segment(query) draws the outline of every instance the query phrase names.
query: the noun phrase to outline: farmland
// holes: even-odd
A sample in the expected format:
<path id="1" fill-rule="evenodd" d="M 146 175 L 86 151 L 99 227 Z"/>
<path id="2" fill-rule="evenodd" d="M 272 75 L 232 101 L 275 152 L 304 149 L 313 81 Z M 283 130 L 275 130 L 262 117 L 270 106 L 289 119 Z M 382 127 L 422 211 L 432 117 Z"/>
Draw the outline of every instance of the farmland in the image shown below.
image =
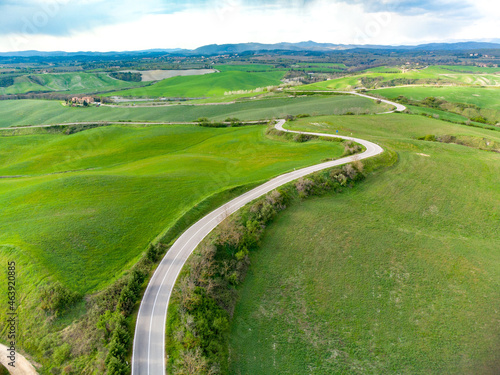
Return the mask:
<path id="1" fill-rule="evenodd" d="M 380 95 L 389 98 L 396 98 L 401 95 L 413 100 L 422 100 L 428 97 L 434 97 L 446 100 L 450 102 L 459 103 L 473 104 L 483 108 L 495 109 L 500 110 L 500 88 L 474 87 L 456 87 L 444 86 L 442 87 L 409 87 L 387 88 L 371 91 L 371 93 Z"/>
<path id="2" fill-rule="evenodd" d="M 225 105 L 206 105 L 202 106 L 176 105 L 150 108 L 104 107 L 74 108 L 66 107 L 57 101 L 29 100 L 7 101 L 0 101 L 0 111 L 4 114 L 0 120 L 0 127 L 6 127 L 18 125 L 26 125 L 49 124 L 82 121 L 173 121 L 190 122 L 202 117 L 207 117 L 212 120 L 223 120 L 229 117 L 236 117 L 242 120 L 250 120 L 280 117 L 290 114 L 294 115 L 304 113 L 315 114 L 340 114 L 348 112 L 382 112 L 388 107 L 382 104 L 378 105 L 368 99 L 348 95 L 344 96 L 281 98 L 265 100 L 257 100 Z"/>
<path id="3" fill-rule="evenodd" d="M 451 134 L 499 142 L 498 133 L 415 116 L 385 115 L 371 118 L 344 117 L 340 119 L 328 117 L 299 120 L 288 125 L 293 129 L 350 134 L 375 141 L 398 155 L 398 161 L 390 168 L 379 170 L 358 186 L 341 194 L 309 199 L 290 208 L 269 227 L 259 250 L 252 257 L 252 269 L 241 291 L 241 298 L 236 308 L 231 338 L 231 373 L 436 373 L 494 373 L 498 365 L 498 323 L 500 275 L 498 230 L 500 158 L 498 154 L 460 145 L 416 140 L 423 134 Z"/>
<path id="4" fill-rule="evenodd" d="M 453 87 L 449 86 L 439 87 L 409 87 L 387 88 L 370 91 L 374 94 L 389 98 L 395 98 L 403 96 L 411 100 L 419 102 L 425 107 L 431 106 L 473 119 L 482 117 L 486 121 L 493 123 L 500 122 L 500 88 L 467 86 L 463 87 Z M 436 98 L 438 102 L 432 103 L 425 98 Z M 425 109 L 419 109 L 420 112 Z M 443 103 L 439 103 L 441 99 Z"/>
<path id="5" fill-rule="evenodd" d="M 2 260 L 16 259 L 22 281 L 18 289 L 25 302 L 19 316 L 25 322 L 19 342 L 45 363 L 51 362 L 51 357 L 43 359 L 42 338 L 85 312 L 85 307 L 80 303 L 70 314 L 45 325 L 46 314 L 36 308 L 40 297 L 37 288 L 49 281 L 56 282 L 82 295 L 97 291 L 113 282 L 135 263 L 150 241 L 190 212 L 210 208 L 206 203 L 231 188 L 251 185 L 297 167 L 316 163 L 325 157 L 338 157 L 344 148 L 332 142 L 312 141 L 306 144 L 270 139 L 264 135 L 265 127 L 259 126 L 217 129 L 183 125 L 137 127 L 111 126 L 88 130 L 69 135 L 39 129 L 37 134 L 2 137 L 1 157 L 4 162 L 0 173 L 3 177 L 23 174 L 23 178 L 2 178 L 0 185 Z"/>
<path id="6" fill-rule="evenodd" d="M 285 73 L 282 71 L 270 71 L 250 73 L 245 71 L 226 71 L 226 72 L 197 76 L 173 77 L 143 88 L 133 89 L 116 92 L 107 95 L 114 95 L 134 97 L 186 97 L 195 98 L 217 96 L 221 96 L 228 92 L 242 90 L 250 90 L 262 87 L 279 85 Z"/>
<path id="7" fill-rule="evenodd" d="M 386 87 L 413 84 L 466 85 L 489 86 L 500 86 L 500 75 L 489 73 L 470 73 L 458 70 L 453 70 L 454 67 L 442 66 L 430 66 L 404 70 L 393 67 L 379 67 L 367 70 L 359 73 L 308 85 L 301 87 L 301 89 L 316 90 L 350 90 L 356 88 L 366 88 L 370 89 L 382 87 Z"/>
<path id="8" fill-rule="evenodd" d="M 102 92 L 138 86 L 142 85 L 140 83 L 123 81 L 111 78 L 109 75 L 102 73 L 62 73 L 58 74 L 46 74 L 24 75 L 14 78 L 14 85 L 6 87 L 0 87 L 0 95 L 23 94 L 33 92 L 60 92 L 73 94 Z"/>

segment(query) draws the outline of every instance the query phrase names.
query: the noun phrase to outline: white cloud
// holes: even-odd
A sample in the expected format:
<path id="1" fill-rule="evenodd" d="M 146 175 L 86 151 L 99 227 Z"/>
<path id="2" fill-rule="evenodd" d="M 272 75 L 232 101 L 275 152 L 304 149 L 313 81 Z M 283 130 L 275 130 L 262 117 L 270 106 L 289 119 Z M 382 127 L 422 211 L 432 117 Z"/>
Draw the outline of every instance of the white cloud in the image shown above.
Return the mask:
<path id="1" fill-rule="evenodd" d="M 368 12 L 360 2 L 334 2 L 323 0 L 312 1 L 306 6 L 249 5 L 241 0 L 222 0 L 216 3 L 207 3 L 203 6 L 192 7 L 172 14 L 162 14 L 158 12 L 140 16 L 136 20 L 96 26 L 89 30 L 75 31 L 63 36 L 38 34 L 27 35 L 17 34 L 4 35 L 0 39 L 0 50 L 25 50 L 30 49 L 49 50 L 84 51 L 132 50 L 156 48 L 195 48 L 202 45 L 216 43 L 260 42 L 264 43 L 287 42 L 309 41 L 349 44 L 414 44 L 425 41 L 438 41 L 462 38 L 470 39 L 494 37 L 500 35 L 496 13 L 491 11 L 492 4 L 482 0 L 477 4 L 477 11 L 482 14 L 482 19 L 475 22 L 458 22 L 452 18 L 442 19 L 430 13 L 414 15 L 404 15 L 393 12 Z"/>

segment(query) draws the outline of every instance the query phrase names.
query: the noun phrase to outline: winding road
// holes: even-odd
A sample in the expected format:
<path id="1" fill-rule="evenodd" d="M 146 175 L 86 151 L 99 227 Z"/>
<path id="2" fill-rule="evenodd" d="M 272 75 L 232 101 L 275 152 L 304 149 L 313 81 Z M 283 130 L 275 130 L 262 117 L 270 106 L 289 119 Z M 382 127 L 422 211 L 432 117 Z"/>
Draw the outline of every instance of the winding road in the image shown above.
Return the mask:
<path id="1" fill-rule="evenodd" d="M 248 203 L 282 185 L 314 172 L 374 156 L 383 152 L 382 148 L 376 144 L 366 140 L 350 137 L 319 133 L 293 131 L 284 129 L 285 120 L 278 120 L 275 125 L 276 129 L 287 132 L 345 139 L 350 140 L 363 145 L 366 149 L 363 153 L 311 166 L 281 175 L 245 193 L 213 211 L 188 228 L 175 242 L 161 261 L 150 281 L 144 294 L 138 313 L 133 344 L 132 365 L 132 375 L 164 375 L 166 371 L 165 360 L 165 331 L 168 303 L 177 278 L 187 259 L 197 246 L 223 219 Z M 395 106 L 397 111 L 401 111 L 406 108 L 402 105 L 381 99 L 382 102 Z M 379 99 L 364 94 L 349 92 L 353 94 L 375 100 Z"/>

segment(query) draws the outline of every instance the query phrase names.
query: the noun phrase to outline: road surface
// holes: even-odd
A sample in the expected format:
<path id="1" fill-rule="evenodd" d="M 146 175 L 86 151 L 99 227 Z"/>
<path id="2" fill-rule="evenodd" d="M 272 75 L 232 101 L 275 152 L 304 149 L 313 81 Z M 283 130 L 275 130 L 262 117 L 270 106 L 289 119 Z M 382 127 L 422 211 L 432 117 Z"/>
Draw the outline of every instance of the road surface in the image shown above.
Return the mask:
<path id="1" fill-rule="evenodd" d="M 9 351 L 7 346 L 0 344 L 0 361 L 9 372 L 12 375 L 39 375 L 35 369 L 27 359 L 23 356 L 16 351 L 15 358 L 15 367 L 9 366 L 8 363 L 12 361 L 7 358 Z"/>

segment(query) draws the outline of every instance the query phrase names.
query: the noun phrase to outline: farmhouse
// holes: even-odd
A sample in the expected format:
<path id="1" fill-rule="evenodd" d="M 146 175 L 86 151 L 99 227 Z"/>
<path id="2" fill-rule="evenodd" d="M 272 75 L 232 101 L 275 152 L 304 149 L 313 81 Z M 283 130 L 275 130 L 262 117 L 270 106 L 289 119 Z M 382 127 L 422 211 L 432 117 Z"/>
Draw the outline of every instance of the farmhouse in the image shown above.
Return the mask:
<path id="1" fill-rule="evenodd" d="M 93 97 L 83 97 L 81 98 L 77 97 L 73 97 L 71 100 L 72 103 L 77 104 L 83 105 L 85 103 L 90 104 L 95 102 L 93 101 L 95 101 Z"/>

